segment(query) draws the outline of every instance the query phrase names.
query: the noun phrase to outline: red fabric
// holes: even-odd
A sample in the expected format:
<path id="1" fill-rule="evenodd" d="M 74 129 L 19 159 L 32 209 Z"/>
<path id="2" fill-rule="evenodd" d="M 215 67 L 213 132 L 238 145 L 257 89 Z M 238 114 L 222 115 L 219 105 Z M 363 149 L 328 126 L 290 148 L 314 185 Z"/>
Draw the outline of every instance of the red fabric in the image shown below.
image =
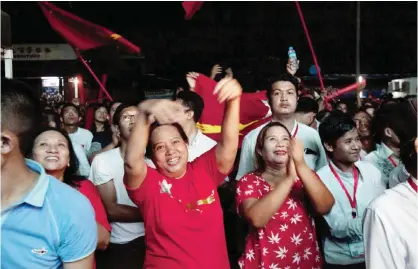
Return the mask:
<path id="1" fill-rule="evenodd" d="M 126 50 L 131 53 L 140 53 L 140 48 L 131 43 L 127 40 L 119 35 L 103 27 L 90 22 L 78 17 L 73 14 L 63 10 L 46 1 L 38 2 L 51 27 L 66 39 L 69 44 L 81 50 L 86 50 L 96 48 L 102 46 L 116 43 Z"/>
<path id="2" fill-rule="evenodd" d="M 91 129 L 93 125 L 94 116 L 93 114 L 94 108 L 90 107 L 87 107 L 85 112 L 84 119 L 84 128 L 88 130 L 92 130 Z"/>
<path id="3" fill-rule="evenodd" d="M 146 178 L 140 187 L 135 190 L 128 190 L 128 194 L 131 199 L 140 209 L 143 215 L 146 235 L 146 255 L 144 269 L 183 269 L 188 268 L 211 269 L 230 269 L 229 265 L 223 222 L 223 214 L 217 190 L 217 186 L 222 182 L 226 176 L 218 171 L 216 163 L 215 149 L 212 149 L 188 164 L 186 173 L 181 179 L 172 179 L 164 176 L 157 171 L 148 167 Z M 164 185 L 169 186 L 170 194 L 162 189 Z M 202 203 L 198 201 L 206 201 Z"/>
<path id="4" fill-rule="evenodd" d="M 186 1 L 182 2 L 183 9 L 185 10 L 185 20 L 190 20 L 196 12 L 200 9 L 203 4 L 203 1 Z"/>
<path id="5" fill-rule="evenodd" d="M 78 187 L 79 192 L 86 196 L 92 205 L 95 212 L 96 220 L 99 224 L 101 224 L 104 228 L 110 232 L 111 231 L 111 227 L 107 218 L 106 212 L 99 193 L 93 183 L 88 180 L 84 180 L 79 183 L 79 189 Z"/>
<path id="6" fill-rule="evenodd" d="M 252 130 L 271 120 L 271 115 L 267 116 L 270 109 L 267 103 L 266 90 L 253 93 L 243 93 L 241 98 L 240 107 L 240 124 L 246 125 L 252 122 L 254 122 L 241 130 L 240 133 L 239 147 L 241 147 L 243 137 Z M 219 104 L 214 94 L 213 96 L 213 91 L 217 83 L 213 80 L 203 75 L 199 75 L 196 81 L 195 92 L 199 94 L 204 100 L 204 108 L 198 126 L 202 124 L 207 124 L 215 126 L 221 126 L 224 113 L 224 104 Z M 205 128 L 201 128 L 203 133 L 218 142 L 220 138 L 220 132 L 214 133 L 208 133 Z"/>
<path id="7" fill-rule="evenodd" d="M 258 269 L 264 265 L 264 268 L 274 268 L 305 269 L 322 268 L 322 260 L 315 234 L 314 220 L 309 215 L 304 203 L 305 201 L 305 196 L 302 183 L 299 179 L 294 185 L 289 195 L 277 212 L 267 224 L 264 228 L 251 228 L 246 240 L 245 252 L 239 260 L 240 268 L 245 269 Z M 240 206 L 245 200 L 250 198 L 261 199 L 272 191 L 271 186 L 261 177 L 252 173 L 241 178 L 237 185 L 236 194 L 236 202 L 238 213 L 242 215 Z"/>

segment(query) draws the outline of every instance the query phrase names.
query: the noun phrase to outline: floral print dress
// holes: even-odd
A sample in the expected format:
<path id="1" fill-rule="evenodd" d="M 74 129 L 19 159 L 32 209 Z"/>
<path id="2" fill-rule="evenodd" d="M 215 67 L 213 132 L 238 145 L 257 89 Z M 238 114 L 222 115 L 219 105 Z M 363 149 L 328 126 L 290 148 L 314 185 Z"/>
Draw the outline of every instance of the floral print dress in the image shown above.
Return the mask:
<path id="1" fill-rule="evenodd" d="M 258 229 L 252 226 L 246 239 L 245 252 L 239 260 L 239 265 L 241 269 L 320 269 L 322 266 L 322 259 L 316 237 L 314 220 L 311 218 L 305 205 L 305 196 L 302 183 L 299 179 L 294 185 L 289 195 L 282 205 L 270 220 L 265 227 Z M 236 202 L 238 213 L 242 215 L 240 208 L 244 200 L 251 198 L 261 199 L 267 194 L 272 191 L 272 186 L 260 176 L 253 173 L 250 173 L 241 178 L 237 185 L 236 194 Z"/>

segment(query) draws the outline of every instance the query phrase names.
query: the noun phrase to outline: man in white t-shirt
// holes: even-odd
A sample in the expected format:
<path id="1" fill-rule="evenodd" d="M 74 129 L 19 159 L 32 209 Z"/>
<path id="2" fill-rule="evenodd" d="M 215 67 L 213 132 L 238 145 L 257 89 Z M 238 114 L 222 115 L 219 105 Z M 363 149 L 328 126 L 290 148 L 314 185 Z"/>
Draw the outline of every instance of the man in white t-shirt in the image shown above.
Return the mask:
<path id="1" fill-rule="evenodd" d="M 122 268 L 126 269 L 137 268 L 142 268 L 145 256 L 145 242 L 144 237 L 145 233 L 144 226 L 141 215 L 139 210 L 128 196 L 126 189 L 123 183 L 124 167 L 123 154 L 127 145 L 127 141 L 134 125 L 138 114 L 138 109 L 134 106 L 130 106 L 122 103 L 116 110 L 114 117 L 114 123 L 117 134 L 120 140 L 120 147 L 115 148 L 97 155 L 93 161 L 89 178 L 97 187 L 103 202 L 112 227 L 110 242 L 106 254 L 110 268 Z"/>
<path id="2" fill-rule="evenodd" d="M 330 232 L 323 235 L 325 260 L 326 262 L 324 269 L 352 268 L 365 269 L 362 224 L 364 212 L 367 206 L 372 200 L 380 195 L 386 188 L 381 179 L 381 174 L 379 170 L 370 163 L 365 161 L 359 161 L 359 156 L 362 146 L 355 122 L 348 116 L 338 111 L 334 111 L 320 124 L 319 133 L 329 158 L 329 164 L 320 169 L 317 173 L 320 178 L 327 187 L 334 197 L 335 203 L 330 212 L 324 216 Z"/>
<path id="3" fill-rule="evenodd" d="M 380 269 L 384 268 L 397 269 L 414 269 L 418 268 L 418 258 L 417 227 L 418 223 L 417 176 L 417 154 L 418 140 L 415 138 L 415 150 L 413 141 L 408 141 L 401 149 L 401 159 L 405 166 L 405 168 L 410 175 L 406 182 L 399 184 L 395 187 L 386 191 L 368 206 L 365 213 L 363 226 L 366 263 L 368 269 Z"/>
<path id="4" fill-rule="evenodd" d="M 316 171 L 327 164 L 326 155 L 317 131 L 306 125 L 298 123 L 295 119 L 295 113 L 298 98 L 297 93 L 297 88 L 298 82 L 291 74 L 285 74 L 273 81 L 271 86 L 266 92 L 268 101 L 273 113 L 272 121 L 277 121 L 285 125 L 294 137 L 298 138 L 303 142 L 305 150 L 305 159 L 309 167 Z M 256 141 L 259 133 L 266 123 L 251 131 L 244 137 L 241 149 L 241 153 L 238 172 L 236 180 L 255 169 L 254 155 Z"/>
<path id="5" fill-rule="evenodd" d="M 90 164 L 88 160 L 84 150 L 81 145 L 72 141 L 72 144 L 74 151 L 79 163 L 79 169 L 78 174 L 81 176 L 88 177 L 90 172 Z"/>
<path id="6" fill-rule="evenodd" d="M 204 101 L 200 95 L 194 92 L 190 91 L 182 91 L 177 94 L 176 101 L 182 105 L 184 109 L 184 117 L 178 120 L 178 122 L 182 127 L 188 137 L 189 141 L 189 156 L 188 161 L 190 162 L 203 154 L 208 151 L 212 148 L 217 144 L 214 140 L 203 134 L 196 126 L 196 124 L 199 120 L 201 115 L 204 108 Z"/>
<path id="7" fill-rule="evenodd" d="M 73 104 L 69 103 L 64 105 L 61 111 L 61 120 L 63 124 L 63 128 L 67 131 L 72 142 L 74 142 L 82 146 L 87 156 L 89 154 L 93 136 L 91 132 L 83 128 L 79 127 L 79 124 L 81 120 L 81 115 L 78 107 Z"/>
<path id="8" fill-rule="evenodd" d="M 204 102 L 201 96 L 195 92 L 189 91 L 182 91 L 177 94 L 176 101 L 182 105 L 184 109 L 184 113 L 182 118 L 177 121 L 182 127 L 189 139 L 188 144 L 188 162 L 191 162 L 200 156 L 214 147 L 217 143 L 216 141 L 203 134 L 196 126 L 196 124 L 199 120 L 203 110 L 204 106 Z M 152 161 L 146 158 L 147 165 L 155 169 L 155 167 Z"/>
<path id="9" fill-rule="evenodd" d="M 317 124 L 316 117 L 319 107 L 317 102 L 313 99 L 309 97 L 300 97 L 297 103 L 297 109 L 296 107 L 295 117 L 298 122 L 306 125 L 317 130 L 316 127 Z"/>
<path id="10" fill-rule="evenodd" d="M 372 131 L 374 135 L 375 142 L 381 145 L 375 150 L 369 153 L 363 160 L 370 162 L 382 172 L 382 179 L 385 185 L 388 186 L 391 172 L 400 165 L 399 155 L 400 147 L 400 140 L 408 136 L 407 132 L 410 131 L 405 126 L 409 126 L 398 104 L 386 104 L 379 108 L 375 114 L 375 116 L 372 121 Z"/>

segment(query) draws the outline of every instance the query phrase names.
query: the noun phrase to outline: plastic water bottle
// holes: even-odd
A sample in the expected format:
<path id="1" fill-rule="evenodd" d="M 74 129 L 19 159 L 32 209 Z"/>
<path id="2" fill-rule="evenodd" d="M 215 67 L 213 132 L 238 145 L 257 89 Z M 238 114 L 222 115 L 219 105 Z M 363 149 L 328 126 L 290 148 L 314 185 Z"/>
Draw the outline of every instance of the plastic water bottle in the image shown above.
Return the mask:
<path id="1" fill-rule="evenodd" d="M 293 73 L 297 73 L 296 72 L 298 68 L 297 60 L 297 56 L 295 50 L 294 51 L 293 47 L 289 47 L 288 54 L 289 57 L 288 62 L 290 65 L 291 69 Z"/>

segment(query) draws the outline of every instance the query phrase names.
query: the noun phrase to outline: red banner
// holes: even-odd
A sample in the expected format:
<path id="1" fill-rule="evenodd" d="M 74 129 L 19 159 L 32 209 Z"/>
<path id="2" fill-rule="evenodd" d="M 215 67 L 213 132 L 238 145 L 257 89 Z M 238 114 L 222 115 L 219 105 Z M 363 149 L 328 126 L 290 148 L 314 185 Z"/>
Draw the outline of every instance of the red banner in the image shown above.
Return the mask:
<path id="1" fill-rule="evenodd" d="M 213 91 L 216 85 L 215 81 L 201 74 L 200 74 L 196 81 L 195 92 L 199 94 L 204 100 L 204 109 L 197 125 L 204 134 L 219 142 L 224 111 L 224 104 L 219 104 L 214 94 L 213 96 Z M 261 92 L 249 93 L 243 93 L 240 104 L 240 141 L 239 146 L 241 147 L 243 137 L 252 130 L 271 120 L 271 112 L 267 102 L 266 91 L 259 91 Z"/>
<path id="2" fill-rule="evenodd" d="M 196 12 L 200 9 L 203 4 L 203 1 L 185 1 L 181 3 L 185 11 L 185 18 L 186 20 L 190 20 Z"/>
<path id="3" fill-rule="evenodd" d="M 43 12 L 53 29 L 59 33 L 71 45 L 80 50 L 87 50 L 106 45 L 115 44 L 119 45 L 122 48 L 130 53 L 140 53 L 140 48 L 136 46 L 118 34 L 98 25 L 85 20 L 73 14 L 61 9 L 50 3 L 45 1 L 46 2 L 38 2 Z"/>

